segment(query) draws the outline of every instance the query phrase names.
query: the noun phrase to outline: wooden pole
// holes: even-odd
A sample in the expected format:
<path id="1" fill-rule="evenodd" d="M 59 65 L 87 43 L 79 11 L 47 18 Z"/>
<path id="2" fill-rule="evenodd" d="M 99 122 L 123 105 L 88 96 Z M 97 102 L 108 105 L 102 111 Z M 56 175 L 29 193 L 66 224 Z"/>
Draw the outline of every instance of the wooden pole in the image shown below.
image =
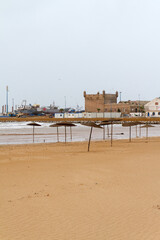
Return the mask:
<path id="1" fill-rule="evenodd" d="M 111 121 L 111 148 L 113 144 L 113 123 Z"/>
<path id="2" fill-rule="evenodd" d="M 65 144 L 66 142 L 66 125 L 65 127 Z"/>
<path id="3" fill-rule="evenodd" d="M 138 137 L 137 134 L 137 124 L 136 127 L 136 139 Z"/>
<path id="4" fill-rule="evenodd" d="M 103 140 L 105 140 L 105 124 L 103 127 Z"/>
<path id="5" fill-rule="evenodd" d="M 72 142 L 72 129 L 70 125 L 70 136 Z"/>
<path id="6" fill-rule="evenodd" d="M 57 129 L 57 142 L 59 142 L 59 135 L 58 126 Z"/>
<path id="7" fill-rule="evenodd" d="M 148 126 L 146 126 L 146 140 L 148 140 Z"/>
<path id="8" fill-rule="evenodd" d="M 129 142 L 131 142 L 131 126 L 129 126 Z"/>
<path id="9" fill-rule="evenodd" d="M 109 125 L 107 125 L 107 129 L 108 137 L 109 139 Z"/>
<path id="10" fill-rule="evenodd" d="M 93 127 L 91 127 L 90 135 L 89 138 L 88 147 L 88 151 L 89 153 L 90 145 L 90 144 L 92 132 Z"/>
<path id="11" fill-rule="evenodd" d="M 139 138 L 141 138 L 141 125 L 140 123 L 139 130 Z"/>
<path id="12" fill-rule="evenodd" d="M 33 144 L 34 142 L 34 125 L 33 127 Z"/>

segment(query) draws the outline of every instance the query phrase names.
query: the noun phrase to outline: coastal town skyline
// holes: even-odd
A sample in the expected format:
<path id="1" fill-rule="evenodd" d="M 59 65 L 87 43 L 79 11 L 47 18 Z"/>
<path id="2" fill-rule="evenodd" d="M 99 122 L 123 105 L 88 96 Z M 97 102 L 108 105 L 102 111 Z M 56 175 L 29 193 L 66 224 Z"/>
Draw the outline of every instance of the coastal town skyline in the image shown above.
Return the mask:
<path id="1" fill-rule="evenodd" d="M 83 96 L 84 102 L 82 105 L 71 103 L 73 104 L 69 106 L 67 103 L 67 96 L 64 96 L 64 101 L 63 105 L 57 105 L 55 101 L 53 101 L 45 105 L 42 101 L 42 105 L 38 102 L 29 102 L 28 99 L 24 99 L 17 103 L 14 98 L 11 98 L 9 93 L 10 93 L 8 85 L 6 86 L 5 95 L 5 101 L 1 103 L 2 107 L 2 112 L 12 112 L 18 108 L 20 107 L 27 106 L 32 106 L 36 105 L 42 107 L 48 107 L 60 109 L 75 109 L 76 111 L 85 110 L 86 106 L 85 101 L 86 91 L 83 92 Z M 140 98 L 140 94 L 138 94 L 138 98 L 136 99 L 123 99 L 122 96 L 122 92 L 118 91 L 115 92 L 115 94 L 112 92 L 107 92 L 104 90 L 103 89 L 102 94 L 99 90 L 97 93 L 90 93 L 86 92 L 90 99 L 91 97 L 92 96 L 103 95 L 104 93 L 109 96 L 114 96 L 116 93 L 116 102 L 119 103 L 124 102 L 126 103 L 131 101 L 132 102 L 138 102 L 136 103 L 143 101 L 149 102 L 151 100 L 145 100 Z"/>

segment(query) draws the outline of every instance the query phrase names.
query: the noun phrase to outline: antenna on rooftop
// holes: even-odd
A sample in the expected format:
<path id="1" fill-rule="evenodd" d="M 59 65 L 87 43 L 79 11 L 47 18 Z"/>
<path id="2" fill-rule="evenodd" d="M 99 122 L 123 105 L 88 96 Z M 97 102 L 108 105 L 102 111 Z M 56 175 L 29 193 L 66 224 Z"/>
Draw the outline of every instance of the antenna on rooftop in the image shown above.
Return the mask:
<path id="1" fill-rule="evenodd" d="M 14 97 L 12 100 L 12 112 L 14 112 Z"/>
<path id="2" fill-rule="evenodd" d="M 66 108 L 66 96 L 64 96 L 65 100 L 65 110 Z"/>
<path id="3" fill-rule="evenodd" d="M 140 115 L 140 94 L 138 94 L 139 102 L 139 117 Z"/>
<path id="4" fill-rule="evenodd" d="M 6 86 L 6 114 L 8 114 L 8 86 Z"/>
<path id="5" fill-rule="evenodd" d="M 121 96 L 122 92 L 120 92 L 120 103 L 121 101 Z"/>

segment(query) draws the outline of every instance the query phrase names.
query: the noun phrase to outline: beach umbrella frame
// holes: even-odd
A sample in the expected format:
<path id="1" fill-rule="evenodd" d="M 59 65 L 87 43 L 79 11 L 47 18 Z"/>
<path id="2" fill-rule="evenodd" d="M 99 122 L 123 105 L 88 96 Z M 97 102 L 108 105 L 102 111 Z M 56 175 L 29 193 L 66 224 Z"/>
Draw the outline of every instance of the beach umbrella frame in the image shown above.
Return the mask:
<path id="1" fill-rule="evenodd" d="M 34 140 L 35 130 L 35 126 L 41 126 L 41 125 L 35 122 L 30 123 L 26 124 L 29 126 L 33 126 L 33 144 L 35 141 L 34 142 L 35 138 Z"/>
<path id="2" fill-rule="evenodd" d="M 58 127 L 60 127 L 64 126 L 65 128 L 65 144 L 67 141 L 67 132 L 66 128 L 69 127 L 70 127 L 70 136 L 72 141 L 72 131 L 71 127 L 75 127 L 76 125 L 70 122 L 58 122 L 60 123 L 56 123 L 49 126 L 50 127 L 57 127 L 57 142 L 59 142 L 59 134 Z"/>
<path id="3" fill-rule="evenodd" d="M 83 122 L 80 124 L 86 126 L 91 127 L 89 136 L 88 145 L 88 153 L 90 151 L 90 147 L 91 139 L 93 128 L 99 128 L 103 129 L 104 128 L 94 122 Z"/>

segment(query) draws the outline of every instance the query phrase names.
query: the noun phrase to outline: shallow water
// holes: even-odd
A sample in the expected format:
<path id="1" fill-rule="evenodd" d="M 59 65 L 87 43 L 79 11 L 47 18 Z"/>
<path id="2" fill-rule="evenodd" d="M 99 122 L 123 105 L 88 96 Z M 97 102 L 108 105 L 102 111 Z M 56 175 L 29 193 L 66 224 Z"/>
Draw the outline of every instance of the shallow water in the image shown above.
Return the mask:
<path id="1" fill-rule="evenodd" d="M 24 144 L 33 142 L 33 126 L 27 126 L 27 122 L 8 122 L 6 123 L 0 123 L 0 144 Z M 57 128 L 52 128 L 48 126 L 52 123 L 40 123 L 42 127 L 35 127 L 35 132 L 34 143 L 40 143 L 47 142 L 45 143 L 53 142 L 57 142 Z M 76 141 L 88 141 L 90 131 L 90 127 L 79 125 L 81 124 L 75 124 L 78 126 L 72 128 L 72 138 L 71 140 L 70 127 L 67 128 L 67 142 Z M 128 139 L 129 135 L 129 127 L 122 127 L 121 124 L 115 124 L 113 128 L 113 139 Z M 94 128 L 92 134 L 92 140 L 104 140 L 104 129 L 98 129 Z M 140 137 L 140 131 L 141 133 L 141 137 L 146 137 L 146 129 L 144 128 L 140 129 L 137 125 L 137 131 L 135 125 L 132 129 L 132 138 Z M 149 137 L 160 136 L 160 125 L 154 125 L 155 127 L 148 129 Z M 59 127 L 59 141 L 62 142 L 65 140 L 64 127 Z M 105 126 L 105 140 L 110 139 L 110 127 Z"/>

